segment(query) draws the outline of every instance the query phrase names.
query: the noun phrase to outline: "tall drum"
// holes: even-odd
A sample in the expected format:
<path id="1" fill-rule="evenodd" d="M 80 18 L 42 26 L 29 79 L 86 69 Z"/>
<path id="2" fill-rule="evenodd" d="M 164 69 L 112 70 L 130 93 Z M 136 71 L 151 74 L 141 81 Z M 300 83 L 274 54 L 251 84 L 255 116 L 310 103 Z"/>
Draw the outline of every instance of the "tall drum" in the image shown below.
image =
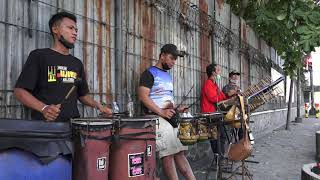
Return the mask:
<path id="1" fill-rule="evenodd" d="M 83 119 L 73 119 L 72 122 L 73 135 L 74 147 L 73 174 L 73 179 L 78 180 L 91 180 L 100 179 L 107 180 L 109 172 L 109 150 L 111 143 L 111 132 L 113 124 L 111 120 L 107 119 L 87 118 Z"/>
<path id="2" fill-rule="evenodd" d="M 125 180 L 129 179 L 136 180 L 151 180 L 156 179 L 156 144 L 155 140 L 156 134 L 156 126 L 158 118 L 153 116 L 149 118 L 145 117 L 137 118 L 122 118 L 114 119 L 114 129 L 115 131 L 111 148 L 110 163 L 110 176 L 109 176 L 111 180 Z"/>

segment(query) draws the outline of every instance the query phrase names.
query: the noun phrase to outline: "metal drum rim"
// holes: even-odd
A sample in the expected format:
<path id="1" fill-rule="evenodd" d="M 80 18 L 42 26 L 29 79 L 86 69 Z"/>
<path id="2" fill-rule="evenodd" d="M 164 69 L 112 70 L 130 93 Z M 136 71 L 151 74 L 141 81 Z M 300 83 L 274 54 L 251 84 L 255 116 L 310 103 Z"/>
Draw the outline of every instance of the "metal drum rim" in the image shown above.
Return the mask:
<path id="1" fill-rule="evenodd" d="M 113 125 L 113 121 L 109 120 L 111 119 L 97 118 L 74 118 L 76 119 L 71 119 L 71 124 L 73 125 L 77 125 L 90 126 L 90 125 L 94 126 L 98 126 Z"/>

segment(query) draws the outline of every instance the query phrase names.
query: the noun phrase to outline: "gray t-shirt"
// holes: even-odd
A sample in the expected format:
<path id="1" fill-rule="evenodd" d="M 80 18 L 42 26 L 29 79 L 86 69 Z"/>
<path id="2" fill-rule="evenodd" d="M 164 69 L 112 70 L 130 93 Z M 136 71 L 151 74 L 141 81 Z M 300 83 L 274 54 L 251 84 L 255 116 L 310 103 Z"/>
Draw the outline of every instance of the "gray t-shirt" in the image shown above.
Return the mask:
<path id="1" fill-rule="evenodd" d="M 235 90 L 236 91 L 240 90 L 240 87 L 234 84 L 228 83 L 228 84 L 224 86 L 222 90 L 224 94 L 225 94 L 227 98 L 230 98 L 232 96 L 228 96 L 228 92 L 231 90 Z"/>

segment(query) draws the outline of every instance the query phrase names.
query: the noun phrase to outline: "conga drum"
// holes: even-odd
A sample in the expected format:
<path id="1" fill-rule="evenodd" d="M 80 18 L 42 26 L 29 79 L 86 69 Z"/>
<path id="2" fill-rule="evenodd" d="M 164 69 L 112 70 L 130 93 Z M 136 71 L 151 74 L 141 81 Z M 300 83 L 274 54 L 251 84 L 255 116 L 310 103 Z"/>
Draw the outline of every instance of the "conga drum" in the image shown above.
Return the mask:
<path id="1" fill-rule="evenodd" d="M 197 122 L 196 122 L 194 117 L 180 117 L 179 133 L 178 137 L 183 145 L 192 145 L 196 143 L 198 141 L 199 137 L 198 131 L 197 128 Z"/>
<path id="2" fill-rule="evenodd" d="M 0 119 L 0 179 L 5 180 L 71 180 L 72 176 L 71 174 L 72 170 L 71 163 L 71 133 L 69 123 L 57 122 L 46 122 L 42 120 Z"/>
<path id="3" fill-rule="evenodd" d="M 158 118 L 154 116 L 150 117 L 135 117 L 131 118 L 127 117 L 121 117 L 114 119 L 114 132 L 111 148 L 110 163 L 110 167 L 109 176 L 111 180 L 125 180 L 129 179 L 136 180 L 151 180 L 156 179 L 156 144 L 155 140 L 156 136 L 156 125 L 158 121 Z"/>
<path id="4" fill-rule="evenodd" d="M 110 119 L 87 118 L 81 119 L 72 119 L 73 140 L 74 144 L 73 172 L 73 180 L 91 180 L 100 179 L 107 180 L 109 172 L 109 152 L 111 141 L 111 132 L 113 123 Z"/>

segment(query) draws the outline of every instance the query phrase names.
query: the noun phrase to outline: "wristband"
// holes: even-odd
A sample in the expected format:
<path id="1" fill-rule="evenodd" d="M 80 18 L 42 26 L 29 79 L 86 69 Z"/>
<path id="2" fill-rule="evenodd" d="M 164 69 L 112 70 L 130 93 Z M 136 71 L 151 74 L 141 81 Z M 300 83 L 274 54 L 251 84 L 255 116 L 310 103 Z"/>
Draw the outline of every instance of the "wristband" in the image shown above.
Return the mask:
<path id="1" fill-rule="evenodd" d="M 46 108 L 50 105 L 45 105 L 41 110 L 41 112 L 43 112 L 45 108 Z"/>

